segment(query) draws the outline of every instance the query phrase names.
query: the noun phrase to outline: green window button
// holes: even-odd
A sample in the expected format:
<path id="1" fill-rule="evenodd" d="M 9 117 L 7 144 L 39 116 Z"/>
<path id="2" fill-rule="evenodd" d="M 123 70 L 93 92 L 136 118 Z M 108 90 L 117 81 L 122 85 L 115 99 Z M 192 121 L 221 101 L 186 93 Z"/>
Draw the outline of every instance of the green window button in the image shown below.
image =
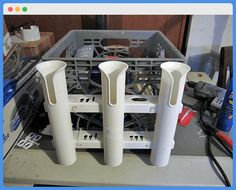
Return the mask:
<path id="1" fill-rule="evenodd" d="M 27 7 L 23 7 L 22 10 L 23 12 L 27 12 Z"/>

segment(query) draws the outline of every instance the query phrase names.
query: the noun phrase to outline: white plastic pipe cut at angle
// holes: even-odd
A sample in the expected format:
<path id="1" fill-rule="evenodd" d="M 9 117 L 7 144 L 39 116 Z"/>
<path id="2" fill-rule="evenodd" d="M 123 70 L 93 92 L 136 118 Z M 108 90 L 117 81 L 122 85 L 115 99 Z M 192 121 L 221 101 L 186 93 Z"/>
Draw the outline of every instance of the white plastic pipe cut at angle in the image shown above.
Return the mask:
<path id="1" fill-rule="evenodd" d="M 185 64 L 177 62 L 166 62 L 161 64 L 162 73 L 161 80 L 159 96 L 158 101 L 158 109 L 157 113 L 152 145 L 151 156 L 151 163 L 157 166 L 162 167 L 166 166 L 169 162 L 170 154 L 171 154 L 171 150 L 174 146 L 174 137 L 176 129 L 179 114 L 182 110 L 183 105 L 182 104 L 182 100 L 185 83 L 187 74 L 190 70 L 189 66 Z"/>
<path id="2" fill-rule="evenodd" d="M 113 166 L 117 166 L 121 164 L 123 159 L 123 142 L 124 120 L 124 111 L 125 89 L 125 79 L 126 71 L 128 68 L 128 64 L 118 61 L 109 61 L 100 63 L 99 68 L 101 71 L 102 90 L 103 126 L 103 135 L 104 157 L 104 162 L 108 165 Z"/>
<path id="3" fill-rule="evenodd" d="M 76 160 L 76 152 L 75 148 L 73 135 L 71 118 L 68 105 L 68 95 L 66 82 L 65 71 L 66 63 L 61 61 L 47 61 L 41 63 L 36 66 L 36 68 L 39 72 L 42 80 L 40 80 L 42 84 L 43 88 L 46 109 L 48 113 L 51 129 L 53 136 L 53 143 L 55 147 L 57 158 L 58 163 L 64 165 L 72 165 Z"/>

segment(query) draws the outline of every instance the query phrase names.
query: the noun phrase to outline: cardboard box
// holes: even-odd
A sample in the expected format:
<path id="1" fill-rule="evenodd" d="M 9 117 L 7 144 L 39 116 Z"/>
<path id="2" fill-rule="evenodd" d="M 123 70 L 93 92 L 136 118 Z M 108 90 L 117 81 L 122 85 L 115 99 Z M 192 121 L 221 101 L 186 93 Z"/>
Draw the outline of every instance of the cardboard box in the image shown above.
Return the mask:
<path id="1" fill-rule="evenodd" d="M 28 57 L 41 56 L 53 46 L 55 42 L 54 37 L 54 33 L 50 32 L 41 32 L 40 31 L 41 39 L 36 41 L 30 42 L 24 42 L 20 43 L 20 45 L 22 49 L 23 55 Z"/>

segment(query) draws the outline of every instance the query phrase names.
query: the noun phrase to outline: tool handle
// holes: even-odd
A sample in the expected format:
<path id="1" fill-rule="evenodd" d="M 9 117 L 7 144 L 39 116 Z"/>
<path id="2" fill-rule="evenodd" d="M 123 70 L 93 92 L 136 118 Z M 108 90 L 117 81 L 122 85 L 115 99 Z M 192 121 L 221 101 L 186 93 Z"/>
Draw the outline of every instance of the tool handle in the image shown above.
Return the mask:
<path id="1" fill-rule="evenodd" d="M 224 142 L 225 142 L 228 147 L 232 150 L 233 150 L 233 142 L 231 138 L 227 136 L 224 132 L 219 131 L 217 132 L 216 133 L 217 137 L 218 137 Z"/>

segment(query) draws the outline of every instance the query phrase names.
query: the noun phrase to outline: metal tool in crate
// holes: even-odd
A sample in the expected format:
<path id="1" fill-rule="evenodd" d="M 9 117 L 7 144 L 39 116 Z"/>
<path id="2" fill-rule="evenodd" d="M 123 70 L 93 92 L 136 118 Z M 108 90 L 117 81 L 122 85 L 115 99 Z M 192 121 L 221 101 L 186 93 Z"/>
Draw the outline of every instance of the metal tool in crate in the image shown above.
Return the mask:
<path id="1" fill-rule="evenodd" d="M 65 72 L 66 63 L 62 61 L 46 61 L 36 66 L 41 76 L 41 81 L 43 85 L 45 101 L 45 106 L 48 113 L 53 139 L 53 143 L 56 151 L 58 162 L 63 165 L 72 165 L 76 160 L 76 148 L 84 148 L 81 144 L 86 143 L 86 139 L 82 142 L 78 142 L 78 135 L 79 131 L 73 131 L 70 112 L 103 112 L 103 129 L 98 138 L 98 133 L 93 135 L 97 141 L 96 144 L 104 149 L 104 160 L 107 165 L 114 166 L 118 166 L 122 163 L 123 155 L 123 148 L 131 148 L 140 146 L 140 141 L 144 140 L 149 141 L 149 148 L 151 148 L 151 162 L 155 165 L 162 167 L 167 165 L 169 161 L 171 150 L 174 145 L 174 137 L 178 116 L 182 109 L 182 98 L 186 76 L 190 69 L 188 65 L 176 62 L 166 62 L 161 64 L 162 74 L 156 121 L 152 138 L 146 139 L 147 136 L 139 137 L 133 142 L 131 146 L 125 146 L 123 125 L 124 117 L 124 113 L 145 113 L 156 112 L 157 105 L 154 97 L 138 96 L 125 96 L 125 83 L 126 71 L 129 67 L 126 63 L 118 61 L 109 61 L 101 63 L 99 67 L 102 73 L 101 77 L 102 85 L 102 96 L 98 95 L 68 95 L 67 90 Z M 135 98 L 145 100 L 143 101 L 133 101 Z M 83 102 L 84 98 L 87 101 Z"/>

